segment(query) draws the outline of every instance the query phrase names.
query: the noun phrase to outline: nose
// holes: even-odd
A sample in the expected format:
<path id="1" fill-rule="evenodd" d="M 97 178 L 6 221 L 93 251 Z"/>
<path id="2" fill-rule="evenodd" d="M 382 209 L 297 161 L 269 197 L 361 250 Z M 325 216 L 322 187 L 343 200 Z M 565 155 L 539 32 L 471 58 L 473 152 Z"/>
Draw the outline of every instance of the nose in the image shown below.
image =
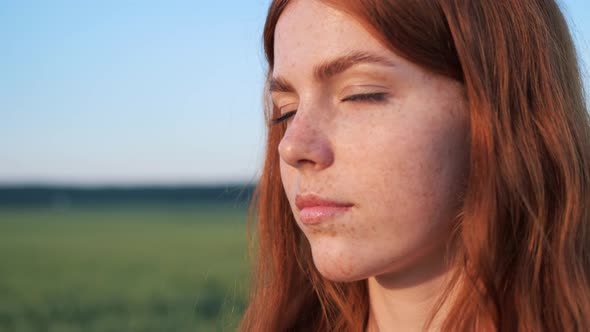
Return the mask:
<path id="1" fill-rule="evenodd" d="M 306 114 L 300 110 L 291 121 L 278 147 L 280 158 L 289 165 L 298 169 L 307 168 L 318 170 L 329 167 L 334 162 L 334 153 L 326 131 L 321 128 L 319 121 L 306 116 Z"/>

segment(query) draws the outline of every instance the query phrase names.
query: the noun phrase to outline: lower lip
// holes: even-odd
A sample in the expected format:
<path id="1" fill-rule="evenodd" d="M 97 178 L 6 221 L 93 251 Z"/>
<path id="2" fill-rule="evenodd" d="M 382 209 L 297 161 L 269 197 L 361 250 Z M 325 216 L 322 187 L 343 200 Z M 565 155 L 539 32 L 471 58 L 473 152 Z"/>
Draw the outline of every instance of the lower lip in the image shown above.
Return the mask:
<path id="1" fill-rule="evenodd" d="M 299 212 L 299 216 L 303 224 L 308 225 L 315 225 L 320 223 L 323 221 L 336 216 L 344 213 L 350 210 L 351 206 L 316 206 L 304 208 Z"/>

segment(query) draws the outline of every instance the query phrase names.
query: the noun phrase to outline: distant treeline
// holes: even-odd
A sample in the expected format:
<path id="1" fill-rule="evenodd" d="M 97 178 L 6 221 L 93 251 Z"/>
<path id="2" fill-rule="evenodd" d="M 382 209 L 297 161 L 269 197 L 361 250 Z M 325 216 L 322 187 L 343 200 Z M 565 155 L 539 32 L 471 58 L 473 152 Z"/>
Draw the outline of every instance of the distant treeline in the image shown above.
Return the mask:
<path id="1" fill-rule="evenodd" d="M 164 187 L 160 186 L 130 187 L 105 187 L 93 188 L 58 186 L 0 186 L 0 206 L 67 206 L 109 204 L 166 204 L 235 203 L 242 205 L 248 203 L 252 196 L 254 189 L 254 185 L 227 185 L 225 186 L 174 186 Z"/>

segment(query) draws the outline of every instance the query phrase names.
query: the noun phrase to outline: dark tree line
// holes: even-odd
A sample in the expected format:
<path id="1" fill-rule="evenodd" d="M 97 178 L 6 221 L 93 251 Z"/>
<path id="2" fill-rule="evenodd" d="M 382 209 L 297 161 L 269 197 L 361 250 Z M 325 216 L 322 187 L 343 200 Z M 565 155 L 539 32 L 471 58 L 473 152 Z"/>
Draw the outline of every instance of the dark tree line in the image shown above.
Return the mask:
<path id="1" fill-rule="evenodd" d="M 164 187 L 156 186 L 134 187 L 111 187 L 89 188 L 58 186 L 22 186 L 0 187 L 0 206 L 50 206 L 58 204 L 76 205 L 99 204 L 109 204 L 114 203 L 119 204 L 136 203 L 140 204 L 161 203 L 180 203 L 184 204 L 203 203 L 232 203 L 247 204 L 251 197 L 254 189 L 254 185 L 227 185 L 225 186 L 170 186 Z"/>

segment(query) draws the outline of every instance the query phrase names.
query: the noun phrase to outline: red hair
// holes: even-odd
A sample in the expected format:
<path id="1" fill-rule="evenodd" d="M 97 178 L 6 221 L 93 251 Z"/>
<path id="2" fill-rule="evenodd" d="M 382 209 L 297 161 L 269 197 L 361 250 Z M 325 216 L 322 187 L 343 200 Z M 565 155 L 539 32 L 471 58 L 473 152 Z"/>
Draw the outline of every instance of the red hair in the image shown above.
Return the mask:
<path id="1" fill-rule="evenodd" d="M 454 293 L 442 326 L 443 331 L 590 331 L 590 142 L 590 127 L 575 50 L 567 25 L 557 4 L 552 0 L 504 0 L 482 1 L 447 0 L 352 0 L 348 1 L 324 1 L 356 18 L 392 51 L 432 72 L 455 79 L 464 85 L 471 122 L 469 179 L 454 238 L 453 260 L 456 274 L 444 294 Z M 252 202 L 252 218 L 256 220 L 257 260 L 250 303 L 241 325 L 241 331 L 364 331 L 369 308 L 366 281 L 347 283 L 332 282 L 322 277 L 313 265 L 308 242 L 297 226 L 282 188 L 277 148 L 286 127 L 269 124 L 276 111 L 270 105 L 267 109 L 268 131 L 266 157 L 263 172 Z M 276 25 L 289 0 L 274 0 L 270 6 L 264 32 L 264 42 L 270 75 L 274 64 L 274 33 Z"/>

